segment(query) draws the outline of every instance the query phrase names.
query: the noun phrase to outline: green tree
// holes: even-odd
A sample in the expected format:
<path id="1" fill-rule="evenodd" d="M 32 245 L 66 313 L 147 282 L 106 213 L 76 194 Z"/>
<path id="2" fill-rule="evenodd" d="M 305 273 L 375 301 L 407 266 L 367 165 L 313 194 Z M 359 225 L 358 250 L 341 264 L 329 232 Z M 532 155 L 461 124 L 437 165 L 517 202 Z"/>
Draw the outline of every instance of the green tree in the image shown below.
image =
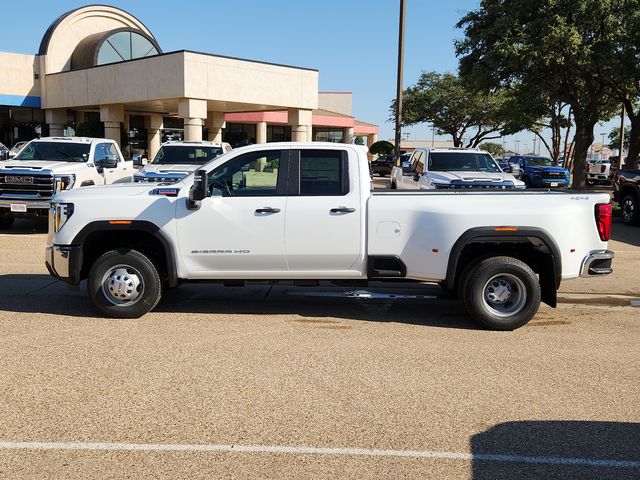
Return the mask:
<path id="1" fill-rule="evenodd" d="M 608 135 L 609 143 L 607 146 L 611 149 L 620 149 L 620 127 L 614 127 Z M 629 149 L 630 145 L 630 128 L 625 126 L 624 131 L 624 149 Z"/>
<path id="2" fill-rule="evenodd" d="M 390 155 L 394 153 L 394 145 L 389 142 L 384 140 L 380 140 L 372 144 L 369 149 L 369 153 L 373 155 Z"/>
<path id="3" fill-rule="evenodd" d="M 364 145 L 364 142 L 362 138 L 363 137 L 357 136 L 354 139 L 354 144 L 359 145 Z"/>
<path id="4" fill-rule="evenodd" d="M 497 158 L 504 156 L 505 150 L 501 144 L 493 142 L 485 142 L 481 144 L 480 143 L 479 148 L 488 152 L 493 156 Z"/>
<path id="5" fill-rule="evenodd" d="M 439 135 L 451 135 L 455 147 L 477 147 L 482 141 L 500 137 L 502 121 L 502 100 L 500 96 L 492 93 L 480 93 L 472 90 L 457 76 L 450 73 L 423 72 L 417 84 L 406 89 L 403 94 L 403 125 L 413 125 L 423 123 L 431 123 Z M 391 117 L 395 120 L 395 100 L 390 107 Z"/>
<path id="6" fill-rule="evenodd" d="M 482 0 L 480 8 L 465 15 L 456 26 L 465 30 L 465 38 L 456 44 L 457 53 L 460 58 L 460 73 L 489 92 L 507 88 L 522 99 L 544 97 L 570 104 L 574 118 L 575 132 L 574 165 L 574 187 L 583 188 L 586 180 L 586 158 L 589 147 L 594 139 L 594 127 L 600 121 L 610 118 L 615 107 L 615 95 L 611 87 L 614 70 L 614 54 L 618 44 L 620 23 L 626 12 L 621 0 L 522 0 L 516 1 Z"/>

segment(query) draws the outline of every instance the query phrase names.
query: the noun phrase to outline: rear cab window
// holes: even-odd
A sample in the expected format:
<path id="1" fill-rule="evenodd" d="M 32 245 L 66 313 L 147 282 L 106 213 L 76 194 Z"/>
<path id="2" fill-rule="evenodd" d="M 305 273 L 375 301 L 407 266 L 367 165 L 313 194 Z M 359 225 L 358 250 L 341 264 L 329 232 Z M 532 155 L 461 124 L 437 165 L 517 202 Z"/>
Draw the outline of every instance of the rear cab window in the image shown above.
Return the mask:
<path id="1" fill-rule="evenodd" d="M 333 150 L 301 150 L 299 160 L 299 195 L 304 196 L 342 196 L 349 193 L 349 183 L 347 155 L 345 151 Z"/>

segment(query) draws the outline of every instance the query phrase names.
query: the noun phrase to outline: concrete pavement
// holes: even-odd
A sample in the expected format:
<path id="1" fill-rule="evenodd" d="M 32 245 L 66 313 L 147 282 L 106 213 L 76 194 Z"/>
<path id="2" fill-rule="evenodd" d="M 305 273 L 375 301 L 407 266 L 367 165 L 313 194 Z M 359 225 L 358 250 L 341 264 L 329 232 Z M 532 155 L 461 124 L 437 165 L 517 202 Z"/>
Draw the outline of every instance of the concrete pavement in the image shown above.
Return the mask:
<path id="1" fill-rule="evenodd" d="M 47 276 L 42 263 L 45 235 L 18 223 L 18 232 L 0 236 L 0 409 L 0 478 L 283 478 L 640 478 L 640 309 L 629 306 L 631 298 L 639 298 L 640 231 L 616 223 L 611 248 L 617 252 L 614 275 L 599 283 L 583 279 L 562 284 L 559 309 L 542 308 L 531 324 L 514 332 L 490 332 L 476 328 L 455 300 L 428 298 L 442 295 L 436 286 L 417 286 L 411 291 L 417 298 L 376 299 L 353 298 L 353 289 L 325 286 L 319 290 L 261 284 L 238 289 L 188 284 L 168 293 L 155 311 L 138 320 L 108 320 L 97 317 L 84 291 L 76 292 Z M 386 286 L 368 289 L 374 293 L 407 293 L 405 288 Z"/>

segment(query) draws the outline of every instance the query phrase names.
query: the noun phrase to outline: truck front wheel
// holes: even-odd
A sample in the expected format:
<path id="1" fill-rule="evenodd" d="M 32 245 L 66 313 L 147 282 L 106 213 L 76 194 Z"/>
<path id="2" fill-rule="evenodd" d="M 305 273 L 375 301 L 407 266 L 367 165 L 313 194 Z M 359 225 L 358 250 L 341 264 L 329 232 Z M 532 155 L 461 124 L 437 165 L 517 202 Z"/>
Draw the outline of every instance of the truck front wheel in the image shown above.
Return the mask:
<path id="1" fill-rule="evenodd" d="M 467 276 L 463 281 L 465 286 L 461 290 L 463 302 L 470 316 L 487 327 L 496 330 L 514 330 L 526 324 L 537 313 L 541 299 L 541 293 L 538 278 L 531 268 L 523 262 L 515 258 L 503 256 L 487 258 L 471 267 Z"/>
<path id="2" fill-rule="evenodd" d="M 160 300 L 161 294 L 161 280 L 157 270 L 151 260 L 146 256 L 138 251 L 129 249 L 119 249 L 105 253 L 96 260 L 89 271 L 88 280 L 88 292 L 96 307 L 106 316 L 114 318 L 139 318 L 154 308 Z"/>

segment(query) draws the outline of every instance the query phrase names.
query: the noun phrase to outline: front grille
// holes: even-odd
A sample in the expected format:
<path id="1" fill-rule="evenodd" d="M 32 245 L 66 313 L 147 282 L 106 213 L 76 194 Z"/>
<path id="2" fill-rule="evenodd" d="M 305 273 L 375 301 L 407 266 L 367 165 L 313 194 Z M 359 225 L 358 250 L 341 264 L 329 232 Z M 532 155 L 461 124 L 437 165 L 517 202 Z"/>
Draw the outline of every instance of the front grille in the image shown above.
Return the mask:
<path id="1" fill-rule="evenodd" d="M 564 180 L 566 175 L 562 172 L 545 172 L 543 175 L 543 179 L 552 180 Z"/>
<path id="2" fill-rule="evenodd" d="M 6 172 L 0 172 L 0 196 L 25 195 L 29 195 L 38 198 L 47 198 L 53 196 L 55 189 L 55 179 L 53 173 L 36 173 L 21 171 L 20 173 Z M 22 177 L 22 179 L 30 179 L 32 183 L 11 183 L 11 178 Z"/>
<path id="3" fill-rule="evenodd" d="M 470 189 L 479 190 L 505 190 L 514 188 L 514 184 L 511 182 L 485 182 L 463 183 L 457 183 L 457 181 L 453 181 L 449 184 L 436 184 L 436 189 L 449 190 L 472 190 Z"/>

